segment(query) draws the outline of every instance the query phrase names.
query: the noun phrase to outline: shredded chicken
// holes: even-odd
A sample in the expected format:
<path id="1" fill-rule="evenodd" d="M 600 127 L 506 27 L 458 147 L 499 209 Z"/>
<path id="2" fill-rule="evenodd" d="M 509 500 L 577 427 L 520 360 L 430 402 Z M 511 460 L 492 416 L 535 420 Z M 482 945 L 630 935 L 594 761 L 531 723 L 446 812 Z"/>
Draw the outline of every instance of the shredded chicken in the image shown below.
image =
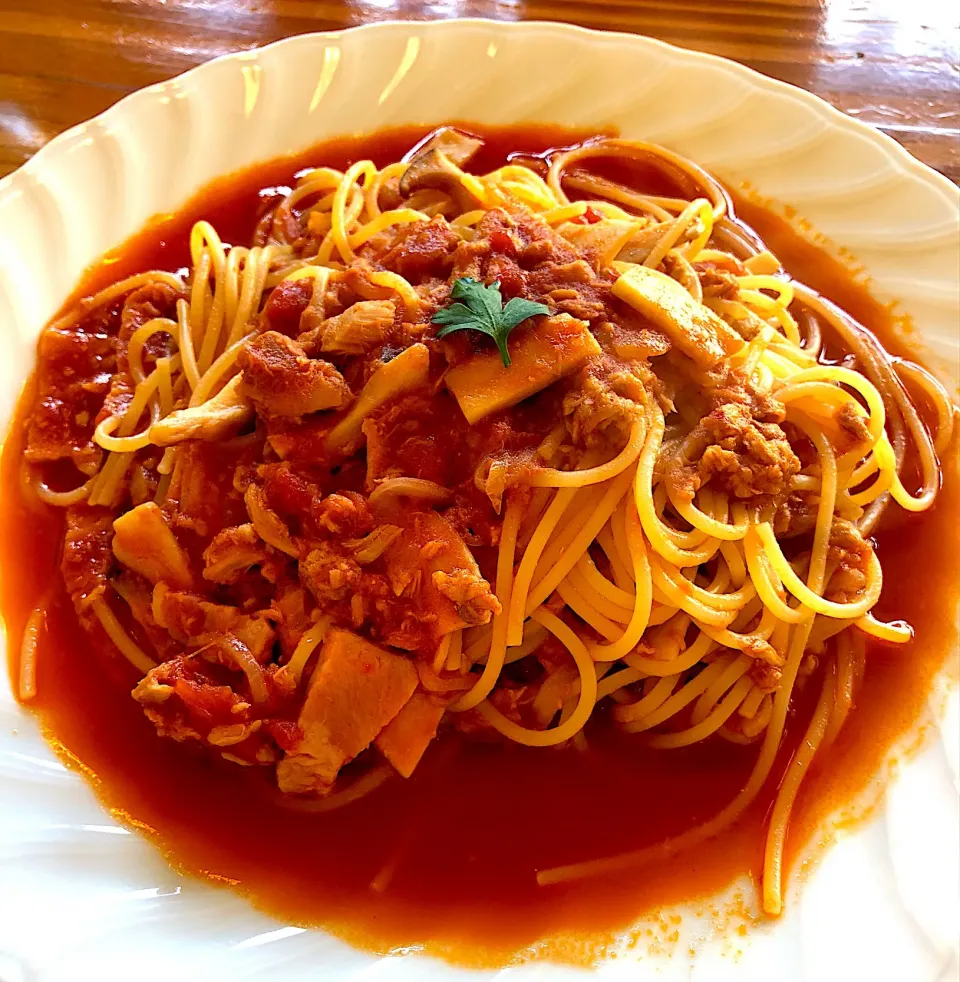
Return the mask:
<path id="1" fill-rule="evenodd" d="M 267 547 L 257 534 L 253 524 L 249 524 L 223 529 L 212 540 L 203 553 L 204 563 L 203 577 L 208 580 L 224 584 L 237 583 L 250 568 L 268 558 Z"/>
<path id="2" fill-rule="evenodd" d="M 156 727 L 159 735 L 179 741 L 201 742 L 218 752 L 229 747 L 228 759 L 247 765 L 267 765 L 275 763 L 281 754 L 272 737 L 270 723 L 255 715 L 257 710 L 243 690 L 245 685 L 243 674 L 212 660 L 204 653 L 173 657 L 151 670 L 133 690 L 132 695 L 142 706 L 147 717 Z"/>
<path id="3" fill-rule="evenodd" d="M 845 402 L 836 412 L 834 417 L 842 433 L 846 438 L 845 442 L 850 445 L 841 448 L 845 451 L 853 446 L 866 444 L 870 437 L 869 431 L 864 413 L 858 411 L 853 403 Z"/>
<path id="4" fill-rule="evenodd" d="M 319 528 L 336 536 L 357 536 L 373 530 L 374 520 L 370 505 L 364 497 L 356 492 L 345 491 L 328 495 L 311 507 L 311 515 Z"/>
<path id="5" fill-rule="evenodd" d="M 461 537 L 448 521 L 435 513 L 428 511 L 409 515 L 404 533 L 396 539 L 384 553 L 388 578 L 396 595 L 418 594 L 422 609 L 428 614 L 436 638 L 459 628 L 488 623 L 501 606 L 490 586 L 481 574 L 475 558 Z"/>
<path id="6" fill-rule="evenodd" d="M 729 301 L 735 301 L 739 299 L 739 286 L 735 273 L 722 268 L 708 267 L 698 269 L 695 264 L 697 270 L 704 298 L 713 297 Z"/>
<path id="7" fill-rule="evenodd" d="M 636 373 L 621 371 L 604 378 L 587 369 L 578 375 L 563 401 L 563 412 L 571 438 L 589 446 L 624 440 L 635 420 L 642 414 L 647 395 L 643 382 Z"/>
<path id="8" fill-rule="evenodd" d="M 433 583 L 441 594 L 455 603 L 458 614 L 469 627 L 487 623 L 493 614 L 499 613 L 501 605 L 492 592 L 488 583 L 480 575 L 475 563 L 470 568 L 456 567 L 450 570 L 435 570 L 431 575 Z"/>
<path id="9" fill-rule="evenodd" d="M 342 313 L 323 322 L 320 326 L 320 351 L 327 354 L 362 355 L 382 344 L 388 331 L 394 324 L 395 304 L 389 300 L 358 301 Z"/>
<path id="10" fill-rule="evenodd" d="M 263 541 L 286 554 L 295 557 L 299 557 L 299 547 L 294 541 L 289 529 L 277 513 L 268 506 L 263 489 L 251 483 L 245 492 L 244 501 L 255 531 Z"/>
<path id="11" fill-rule="evenodd" d="M 335 602 L 345 599 L 360 582 L 360 567 L 356 559 L 332 543 L 326 541 L 315 544 L 300 563 L 300 575 L 304 584 L 319 602 Z"/>
<path id="12" fill-rule="evenodd" d="M 190 593 L 170 589 L 161 582 L 153 591 L 153 615 L 157 624 L 167 630 L 177 640 L 183 643 L 200 646 L 206 644 L 225 634 L 231 634 L 242 642 L 259 663 L 269 655 L 275 636 L 274 626 L 267 617 L 246 614 L 234 607 L 210 602 Z"/>

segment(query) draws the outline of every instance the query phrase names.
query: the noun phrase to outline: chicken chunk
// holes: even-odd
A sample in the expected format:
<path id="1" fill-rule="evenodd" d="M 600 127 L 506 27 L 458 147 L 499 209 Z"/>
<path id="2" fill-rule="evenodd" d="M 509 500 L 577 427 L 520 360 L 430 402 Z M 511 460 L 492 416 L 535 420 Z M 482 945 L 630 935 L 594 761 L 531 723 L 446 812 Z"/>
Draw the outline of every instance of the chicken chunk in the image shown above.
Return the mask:
<path id="1" fill-rule="evenodd" d="M 309 307 L 314 291 L 314 279 L 301 278 L 296 280 L 284 280 L 272 290 L 260 316 L 261 331 L 275 331 L 295 339 L 301 332 L 301 317 Z"/>
<path id="2" fill-rule="evenodd" d="M 427 747 L 436 735 L 439 723 L 444 713 L 449 700 L 433 694 L 418 691 L 413 694 L 394 719 L 386 725 L 374 741 L 376 747 L 404 778 L 410 777 L 423 755 Z"/>
<path id="3" fill-rule="evenodd" d="M 418 684 L 418 675 L 412 661 L 402 655 L 384 649 L 346 630 L 332 628 L 324 638 L 318 669 L 313 674 L 307 696 L 298 721 L 302 736 L 293 750 L 280 761 L 276 772 L 281 791 L 297 793 L 328 793 L 341 767 L 367 748 L 385 726 L 392 721 L 411 697 Z"/>
<path id="4" fill-rule="evenodd" d="M 90 610 L 90 600 L 103 594 L 114 559 L 111 549 L 113 534 L 111 513 L 105 509 L 89 507 L 85 504 L 71 507 L 67 511 L 66 529 L 61 560 L 61 575 L 82 624 L 86 627 L 98 624 L 96 617 Z"/>
<path id="5" fill-rule="evenodd" d="M 185 589 L 191 585 L 192 578 L 187 557 L 168 526 L 159 507 L 153 502 L 144 502 L 118 518 L 113 522 L 114 536 L 112 546 L 114 554 L 121 563 L 139 573 L 152 583 L 164 582 L 176 588 Z"/>
<path id="6" fill-rule="evenodd" d="M 162 283 L 149 283 L 109 303 L 92 303 L 92 298 L 84 298 L 75 308 L 79 319 L 69 325 L 61 321 L 47 327 L 39 337 L 36 396 L 26 424 L 25 459 L 35 464 L 69 459 L 81 474 L 91 477 L 100 469 L 104 451 L 92 441 L 95 428 L 106 416 L 123 414 L 132 399 L 133 388 L 126 351 L 132 334 L 148 320 L 172 314 L 177 293 Z M 143 353 L 153 359 L 170 354 L 167 332 L 159 331 L 145 341 Z"/>
<path id="7" fill-rule="evenodd" d="M 327 495 L 318 501 L 314 500 L 311 504 L 311 517 L 318 527 L 336 536 L 360 536 L 372 530 L 375 523 L 374 516 L 366 499 L 360 493 L 349 491 Z"/>
<path id="8" fill-rule="evenodd" d="M 39 361 L 36 379 L 36 402 L 26 422 L 25 459 L 36 464 L 63 459 L 70 460 L 83 475 L 91 476 L 97 473 L 104 453 L 92 440 L 96 418 L 108 393 L 116 363 L 116 342 L 110 331 L 114 326 L 104 310 L 67 329 L 49 326 L 40 334 L 38 350 Z"/>
<path id="9" fill-rule="evenodd" d="M 253 401 L 259 413 L 265 417 L 278 416 L 297 417 L 322 410 L 342 407 L 352 398 L 349 386 L 334 366 L 328 362 L 308 358 L 299 343 L 275 331 L 268 331 L 251 340 L 241 352 L 238 361 L 243 370 L 241 392 Z"/>
<path id="10" fill-rule="evenodd" d="M 312 548 L 299 565 L 299 573 L 302 582 L 320 603 L 325 605 L 346 599 L 360 582 L 361 570 L 356 560 L 339 549 L 334 543 L 327 541 L 320 541 Z"/>
<path id="11" fill-rule="evenodd" d="M 147 716 L 156 726 L 160 735 L 180 741 L 191 739 L 202 740 L 204 731 L 217 724 L 236 721 L 246 714 L 242 711 L 250 705 L 227 684 L 229 676 L 215 665 L 196 655 L 181 655 L 152 668 L 132 691 L 133 698 L 143 706 Z"/>
<path id="12" fill-rule="evenodd" d="M 379 262 L 383 267 L 399 274 L 413 284 L 421 283 L 425 278 L 434 277 L 446 278 L 452 266 L 454 252 L 463 241 L 442 216 L 434 216 L 430 221 L 413 223 L 395 227 L 396 240 L 390 249 L 380 257 Z"/>
<path id="13" fill-rule="evenodd" d="M 256 709 L 240 690 L 242 683 L 234 670 L 208 658 L 204 655 L 179 655 L 153 668 L 131 692 L 161 736 L 181 742 L 200 742 L 219 751 L 229 750 L 229 760 L 250 765 L 267 765 L 276 762 L 279 753 L 263 720 L 255 715 Z"/>

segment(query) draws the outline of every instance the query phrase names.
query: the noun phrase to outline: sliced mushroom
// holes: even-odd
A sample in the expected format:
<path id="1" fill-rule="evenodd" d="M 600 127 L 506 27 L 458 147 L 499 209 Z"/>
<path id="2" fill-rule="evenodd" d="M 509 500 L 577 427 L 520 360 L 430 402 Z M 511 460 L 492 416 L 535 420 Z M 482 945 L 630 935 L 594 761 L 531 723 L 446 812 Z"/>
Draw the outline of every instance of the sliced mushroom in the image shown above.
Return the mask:
<path id="1" fill-rule="evenodd" d="M 150 439 L 157 446 L 169 446 L 191 439 L 211 441 L 220 439 L 237 430 L 253 416 L 253 410 L 248 398 L 240 392 L 241 375 L 236 375 L 212 398 L 197 406 L 173 412 L 153 425 L 150 431 Z"/>
<path id="2" fill-rule="evenodd" d="M 443 191 L 449 194 L 460 208 L 465 211 L 482 207 L 484 202 L 481 196 L 467 185 L 476 184 L 476 179 L 469 176 L 459 167 L 440 149 L 431 149 L 413 158 L 400 180 L 399 189 L 402 196 L 408 197 L 416 191 L 429 188 Z"/>
<path id="3" fill-rule="evenodd" d="M 462 167 L 471 160 L 484 144 L 482 139 L 452 127 L 439 127 L 432 133 L 412 152 L 411 161 L 434 149 L 442 151 L 456 166 Z"/>
<path id="4" fill-rule="evenodd" d="M 616 257 L 619 261 L 633 263 L 643 263 L 668 231 L 671 223 L 665 222 L 650 225 L 640 230 L 627 241 Z M 692 226 L 681 237 L 676 245 L 681 245 L 693 237 Z"/>
<path id="5" fill-rule="evenodd" d="M 586 255 L 599 267 L 607 265 L 615 259 L 639 231 L 639 226 L 637 222 L 614 219 L 607 219 L 593 224 L 578 224 L 570 222 L 560 225 L 558 231 L 568 241 L 575 246 L 582 255 Z"/>

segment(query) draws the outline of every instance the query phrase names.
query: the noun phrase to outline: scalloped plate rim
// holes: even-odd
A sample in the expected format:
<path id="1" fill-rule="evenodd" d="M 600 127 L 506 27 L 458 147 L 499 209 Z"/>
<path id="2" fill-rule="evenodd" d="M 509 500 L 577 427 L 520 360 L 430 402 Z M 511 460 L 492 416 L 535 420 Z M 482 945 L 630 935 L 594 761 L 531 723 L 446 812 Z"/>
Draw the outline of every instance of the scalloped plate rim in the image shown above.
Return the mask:
<path id="1" fill-rule="evenodd" d="M 457 32 L 478 28 L 508 36 L 527 36 L 530 44 L 542 39 L 547 43 L 553 38 L 575 38 L 595 47 L 617 45 L 643 50 L 655 50 L 663 60 L 673 65 L 701 63 L 745 83 L 749 91 L 790 101 L 815 114 L 825 125 L 831 139 L 848 138 L 855 134 L 881 151 L 887 165 L 886 172 L 895 176 L 898 187 L 923 185 L 949 213 L 948 220 L 960 219 L 960 190 L 944 177 L 915 158 L 891 137 L 862 121 L 848 116 L 818 97 L 797 86 L 772 78 L 746 66 L 712 54 L 678 46 L 642 35 L 592 29 L 549 21 L 499 21 L 488 18 L 457 18 L 443 21 L 384 21 L 335 31 L 313 32 L 280 39 L 263 46 L 221 55 L 170 78 L 128 93 L 101 113 L 64 131 L 43 147 L 17 170 L 0 180 L 0 204 L 10 192 L 31 194 L 33 182 L 42 185 L 44 169 L 75 142 L 110 135 L 115 122 L 135 113 L 137 102 L 174 97 L 183 93 L 183 85 L 201 85 L 205 72 L 216 70 L 211 67 L 227 62 L 259 62 L 262 56 L 286 45 L 339 44 L 341 52 L 356 35 L 388 34 L 406 29 L 422 36 Z M 391 978 L 420 978 L 427 964 L 420 960 L 388 958 L 377 964 L 377 978 Z M 5 679 L 0 686 L 0 714 L 33 721 L 33 717 L 7 697 L 9 691 Z M 757 942 L 747 949 L 751 958 L 769 941 L 777 947 L 776 930 L 751 932 Z M 430 977 L 461 977 L 460 969 L 430 962 Z M 951 310 L 957 308 L 953 292 L 956 277 L 949 279 L 947 303 Z M 309 932 L 322 946 L 334 940 L 321 930 Z M 5 812 L 0 807 L 0 846 L 4 846 Z M 89 806 L 89 789 L 83 784 L 79 792 L 85 807 Z M 564 975 L 564 969 L 547 969 L 544 973 L 552 978 Z M 696 962 L 690 969 L 690 978 L 701 979 L 698 966 Z M 345 967 L 340 978 L 352 977 L 353 969 Z M 541 968 L 533 966 L 530 974 L 540 977 Z M 249 917 L 264 920 L 264 915 L 251 911 Z M 954 947 L 949 953 L 955 965 L 958 955 Z M 0 949 L 0 971 L 4 966 L 4 952 Z M 870 834 L 877 833 L 879 823 L 873 822 Z M 804 912 L 797 903 L 796 921 Z M 348 948 L 340 960 L 352 958 Z M 886 804 L 881 806 L 881 817 L 885 819 Z M 438 121 L 436 116 L 425 118 L 424 122 Z M 752 961 L 751 978 L 758 967 Z M 5 236 L 0 230 L 0 247 Z M 94 814 L 102 807 L 97 802 Z M 158 852 L 151 843 L 151 853 Z M 779 964 L 783 968 L 782 951 Z M 938 749 L 944 745 L 942 736 Z M 365 961 L 365 968 L 373 968 Z"/>
<path id="2" fill-rule="evenodd" d="M 401 27 L 432 31 L 454 30 L 471 26 L 494 27 L 511 32 L 551 31 L 576 35 L 603 43 L 621 42 L 646 44 L 659 48 L 670 56 L 700 61 L 747 79 L 754 84 L 806 104 L 842 127 L 869 139 L 893 158 L 905 173 L 920 179 L 943 193 L 960 207 L 960 189 L 947 178 L 915 157 L 893 138 L 870 124 L 846 114 L 825 100 L 798 86 L 772 77 L 741 63 L 711 53 L 676 45 L 648 35 L 591 28 L 550 20 L 500 21 L 490 18 L 473 17 L 428 21 L 405 19 L 380 21 L 337 30 L 309 32 L 289 36 L 244 50 L 224 53 L 168 78 L 131 91 L 99 113 L 68 128 L 55 136 L 15 170 L 0 179 L 0 193 L 4 192 L 23 174 L 29 175 L 70 140 L 81 136 L 93 122 L 108 122 L 115 115 L 126 110 L 130 101 L 150 95 L 160 94 L 177 83 L 199 76 L 212 65 L 232 61 L 257 60 L 260 54 L 290 44 L 303 43 L 303 39 L 337 41 L 346 36 Z"/>

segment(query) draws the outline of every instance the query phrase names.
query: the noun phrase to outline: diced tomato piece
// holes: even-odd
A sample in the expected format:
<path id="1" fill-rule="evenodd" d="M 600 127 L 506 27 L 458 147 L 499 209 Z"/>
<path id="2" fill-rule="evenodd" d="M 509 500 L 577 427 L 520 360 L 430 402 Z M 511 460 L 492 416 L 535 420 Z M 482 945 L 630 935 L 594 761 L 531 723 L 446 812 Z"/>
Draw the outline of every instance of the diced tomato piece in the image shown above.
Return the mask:
<path id="1" fill-rule="evenodd" d="M 273 330 L 295 339 L 300 333 L 300 317 L 309 304 L 312 294 L 313 282 L 310 278 L 282 282 L 274 289 L 264 309 L 264 316 L 267 322 L 267 330 Z"/>

